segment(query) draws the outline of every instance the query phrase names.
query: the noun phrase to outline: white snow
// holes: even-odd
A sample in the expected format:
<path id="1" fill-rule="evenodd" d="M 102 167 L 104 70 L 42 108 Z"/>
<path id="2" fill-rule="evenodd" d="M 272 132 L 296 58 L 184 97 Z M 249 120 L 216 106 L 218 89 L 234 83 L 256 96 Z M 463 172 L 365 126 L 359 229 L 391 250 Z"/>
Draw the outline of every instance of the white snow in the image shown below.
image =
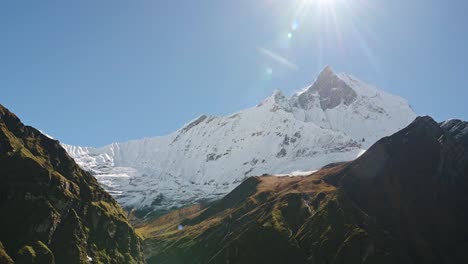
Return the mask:
<path id="1" fill-rule="evenodd" d="M 274 176 L 282 177 L 297 176 L 308 176 L 318 171 L 319 170 L 314 170 L 310 171 L 294 171 L 290 173 L 284 174 L 275 174 L 271 176 Z"/>
<path id="2" fill-rule="evenodd" d="M 43 131 L 41 130 L 39 130 L 40 134 L 41 132 L 42 134 L 50 139 L 56 140 L 54 139 L 56 138 L 54 138 Z"/>
<path id="3" fill-rule="evenodd" d="M 299 93 L 287 98 L 279 90 L 255 107 L 243 110 L 229 116 L 201 116 L 177 131 L 162 137 L 147 138 L 95 148 L 64 145 L 65 148 L 81 167 L 93 173 L 100 183 L 125 207 L 138 209 L 149 207 L 156 209 L 187 205 L 201 199 L 212 199 L 221 197 L 237 186 L 245 177 L 264 174 L 283 175 L 306 175 L 321 167 L 330 163 L 352 160 L 361 154 L 376 141 L 395 132 L 409 124 L 416 116 L 404 99 L 381 91 L 347 74 L 336 75 L 348 84 L 358 95 L 354 102 L 347 106 L 342 104 L 332 109 L 323 110 L 317 102 L 310 102 L 313 107 L 306 110 L 299 107 L 297 103 Z"/>

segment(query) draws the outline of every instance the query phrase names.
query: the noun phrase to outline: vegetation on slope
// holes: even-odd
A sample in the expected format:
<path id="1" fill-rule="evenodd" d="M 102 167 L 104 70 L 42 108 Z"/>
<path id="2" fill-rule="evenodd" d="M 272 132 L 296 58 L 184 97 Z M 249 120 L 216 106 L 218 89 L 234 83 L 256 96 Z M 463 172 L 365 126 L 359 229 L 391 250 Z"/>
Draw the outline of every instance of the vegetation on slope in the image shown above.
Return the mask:
<path id="1" fill-rule="evenodd" d="M 189 214 L 171 212 L 181 217 L 165 217 L 157 219 L 157 224 L 147 223 L 138 229 L 145 238 L 145 250 L 149 263 L 299 263 L 322 264 L 361 263 L 468 263 L 468 257 L 468 212 L 468 146 L 464 144 L 466 123 L 443 125 L 438 124 L 428 117 L 421 117 L 405 129 L 378 142 L 362 156 L 353 162 L 329 166 L 307 177 L 257 177 L 249 178 L 224 198 L 206 208 L 192 208 Z"/>
<path id="2" fill-rule="evenodd" d="M 0 259 L 6 263 L 13 261 L 17 263 L 87 263 L 91 260 L 95 263 L 144 263 L 139 239 L 128 222 L 123 211 L 111 196 L 100 187 L 94 177 L 80 169 L 62 148 L 58 142 L 45 136 L 36 129 L 23 125 L 17 117 L 0 105 L 0 183 L 0 211 L 3 212 L 0 221 Z"/>
<path id="3" fill-rule="evenodd" d="M 250 178 L 230 194 L 210 207 L 201 210 L 188 216 L 188 219 L 171 219 L 165 223 L 158 219 L 159 225 L 149 224 L 139 227 L 138 231 L 144 233 L 149 263 L 328 263 L 363 263 L 367 260 L 380 259 L 391 262 L 397 258 L 392 255 L 386 255 L 392 242 L 382 246 L 376 241 L 385 236 L 375 232 L 375 224 L 371 224 L 367 216 L 354 207 L 347 197 L 335 187 L 322 180 L 322 176 L 340 168 L 332 168 L 307 177 L 260 177 Z M 169 226 L 172 228 L 152 232 L 151 226 L 155 229 L 159 226 Z M 177 228 L 179 224 L 183 226 L 182 231 Z"/>

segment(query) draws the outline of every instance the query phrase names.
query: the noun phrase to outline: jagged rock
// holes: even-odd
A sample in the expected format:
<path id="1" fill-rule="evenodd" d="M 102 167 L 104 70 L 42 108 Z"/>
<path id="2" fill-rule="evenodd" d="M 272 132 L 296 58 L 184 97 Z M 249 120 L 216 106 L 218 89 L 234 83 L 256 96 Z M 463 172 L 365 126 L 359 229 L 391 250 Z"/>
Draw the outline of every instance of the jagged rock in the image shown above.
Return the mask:
<path id="1" fill-rule="evenodd" d="M 125 208 L 146 211 L 151 210 L 155 211 L 184 206 L 205 199 L 219 199 L 237 186 L 244 176 L 252 176 L 266 174 L 273 175 L 289 173 L 293 171 L 308 171 L 320 168 L 328 163 L 352 160 L 383 136 L 387 136 L 408 125 L 416 116 L 404 99 L 381 91 L 347 74 L 336 74 L 328 67 L 322 72 L 313 85 L 304 90 L 288 97 L 278 90 L 256 107 L 249 108 L 228 116 L 201 116 L 178 130 L 166 136 L 116 143 L 100 148 L 79 147 L 64 145 L 67 150 L 83 168 L 93 173 L 103 185 Z M 165 198 L 161 203 L 151 204 L 161 192 Z M 261 161 L 255 164 L 249 162 L 255 159 Z"/>
<path id="2" fill-rule="evenodd" d="M 320 74 L 316 82 L 305 92 L 298 96 L 298 100 L 300 107 L 307 110 L 312 108 L 314 105 L 313 101 L 318 100 L 320 103 L 322 110 L 332 109 L 343 103 L 345 105 L 349 105 L 354 102 L 358 94 L 344 81 L 337 76 L 328 65 Z"/>

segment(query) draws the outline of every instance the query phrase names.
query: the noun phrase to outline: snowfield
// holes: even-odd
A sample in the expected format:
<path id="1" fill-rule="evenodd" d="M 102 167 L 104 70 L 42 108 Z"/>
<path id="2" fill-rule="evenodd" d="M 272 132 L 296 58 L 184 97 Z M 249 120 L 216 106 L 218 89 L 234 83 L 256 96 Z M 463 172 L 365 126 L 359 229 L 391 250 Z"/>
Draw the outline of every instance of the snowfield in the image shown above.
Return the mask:
<path id="1" fill-rule="evenodd" d="M 383 92 L 347 74 L 335 74 L 328 66 L 322 72 L 313 85 L 301 92 L 286 98 L 279 90 L 256 106 L 228 116 L 201 116 L 178 130 L 166 136 L 140 139 L 122 143 L 116 143 L 98 148 L 63 145 L 68 152 L 82 168 L 91 172 L 106 189 L 126 208 L 158 210 L 187 205 L 199 200 L 219 198 L 234 188 L 247 177 L 266 174 L 282 175 L 294 172 L 298 175 L 315 170 L 329 163 L 352 160 L 363 153 L 367 148 L 381 138 L 392 134 L 409 124 L 416 116 L 406 100 L 400 97 Z"/>

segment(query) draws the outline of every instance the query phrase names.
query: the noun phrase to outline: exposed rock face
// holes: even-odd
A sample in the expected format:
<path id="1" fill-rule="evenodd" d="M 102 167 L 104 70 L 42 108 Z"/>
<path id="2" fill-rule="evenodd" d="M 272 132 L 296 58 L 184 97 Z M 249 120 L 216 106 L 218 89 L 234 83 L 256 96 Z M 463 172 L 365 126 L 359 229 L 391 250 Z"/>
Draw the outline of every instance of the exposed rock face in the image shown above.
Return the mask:
<path id="1" fill-rule="evenodd" d="M 464 144 L 465 147 L 468 147 L 468 122 L 465 122 L 457 119 L 453 119 L 445 122 L 441 123 L 441 127 L 449 133 L 454 137 Z"/>
<path id="2" fill-rule="evenodd" d="M 149 263 L 256 263 L 305 263 L 314 264 L 361 263 L 435 263 L 468 263 L 468 158 L 468 148 L 462 144 L 465 123 L 461 121 L 438 124 L 429 117 L 419 117 L 405 129 L 374 144 L 364 155 L 352 162 L 331 165 L 307 177 L 258 177 L 250 178 L 221 200 L 195 212 L 188 210 L 160 219 L 157 225 L 149 224 L 140 227 L 146 237 L 145 243 Z M 179 224 L 183 226 L 182 230 L 176 229 Z"/>
<path id="3" fill-rule="evenodd" d="M 16 116 L 0 105 L 0 209 L 2 213 L 0 219 L 0 263 L 9 263 L 13 260 L 17 263 L 91 263 L 122 263 L 144 263 L 140 245 L 140 240 L 129 224 L 123 211 L 111 196 L 100 187 L 93 176 L 79 168 L 57 141 L 51 139 L 32 127 L 24 126 Z"/>
<path id="4" fill-rule="evenodd" d="M 202 116 L 169 135 L 113 144 L 99 148 L 64 145 L 68 152 L 82 168 L 92 173 L 98 180 L 117 200 L 121 205 L 130 210 L 134 209 L 138 216 L 147 217 L 152 213 L 159 214 L 171 208 L 180 208 L 202 200 L 218 200 L 236 187 L 247 177 L 266 174 L 283 174 L 295 171 L 309 171 L 318 169 L 330 163 L 353 160 L 365 150 L 382 137 L 390 135 L 405 127 L 417 117 L 405 99 L 387 93 L 363 82 L 348 74 L 335 74 L 328 66 L 308 88 L 289 97 L 277 91 L 257 105 L 228 116 Z"/>
<path id="5" fill-rule="evenodd" d="M 350 105 L 357 98 L 357 93 L 344 81 L 335 74 L 330 67 L 326 67 L 320 74 L 316 82 L 303 93 L 298 96 L 299 105 L 305 110 L 312 109 L 314 100 L 319 100 L 322 110 L 332 109 L 343 103 L 346 106 Z"/>

